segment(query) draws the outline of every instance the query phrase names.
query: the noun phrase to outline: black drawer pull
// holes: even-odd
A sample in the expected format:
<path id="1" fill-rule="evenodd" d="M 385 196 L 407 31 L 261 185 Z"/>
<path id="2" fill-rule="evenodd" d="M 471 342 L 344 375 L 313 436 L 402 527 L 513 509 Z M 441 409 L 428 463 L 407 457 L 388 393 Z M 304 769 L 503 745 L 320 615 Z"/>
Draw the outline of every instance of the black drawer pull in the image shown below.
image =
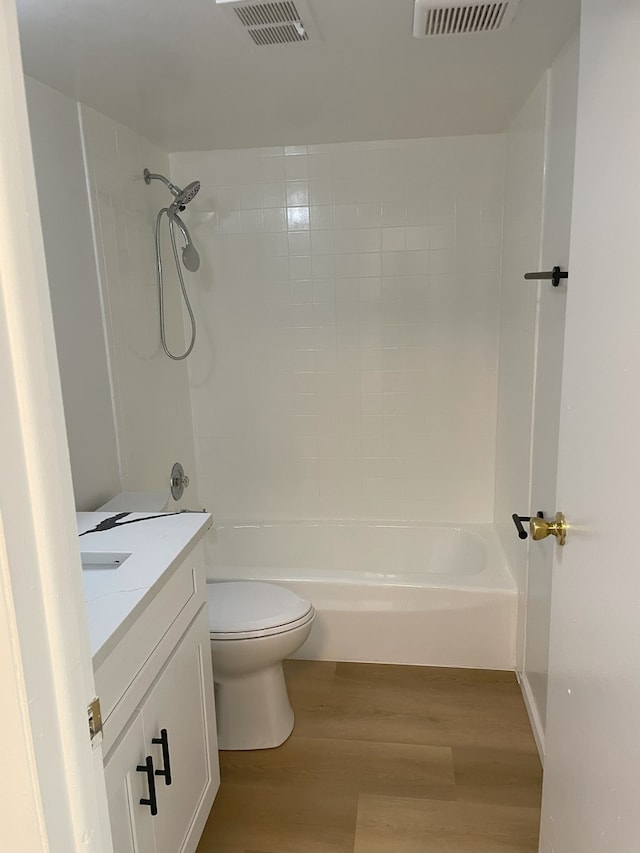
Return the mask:
<path id="1" fill-rule="evenodd" d="M 155 776 L 165 776 L 165 784 L 168 786 L 172 784 L 171 770 L 168 737 L 167 729 L 162 728 L 160 734 L 160 738 L 152 738 L 152 744 L 161 744 L 162 748 L 163 765 L 164 765 L 163 769 L 155 769 Z"/>
<path id="2" fill-rule="evenodd" d="M 149 790 L 149 799 L 141 798 L 139 802 L 142 805 L 147 805 L 150 807 L 151 815 L 155 816 L 158 812 L 156 794 L 155 780 L 152 756 L 147 756 L 144 765 L 137 765 L 136 771 L 146 773 Z"/>

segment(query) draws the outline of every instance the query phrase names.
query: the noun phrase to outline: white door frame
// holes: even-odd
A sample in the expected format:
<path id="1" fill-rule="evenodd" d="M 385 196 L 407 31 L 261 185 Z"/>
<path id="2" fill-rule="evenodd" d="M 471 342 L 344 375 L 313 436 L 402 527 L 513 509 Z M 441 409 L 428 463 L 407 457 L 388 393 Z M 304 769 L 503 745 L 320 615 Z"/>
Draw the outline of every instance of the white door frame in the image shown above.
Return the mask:
<path id="1" fill-rule="evenodd" d="M 0 451 L 2 455 L 0 497 L 0 690 L 3 706 L 0 745 L 4 771 L 0 777 L 0 849 L 17 853 L 88 851 L 112 851 L 100 744 L 90 744 L 85 707 L 93 696 L 94 684 L 85 611 L 70 469 L 25 98 L 23 73 L 14 0 L 1 0 L 0 11 L 0 317 Z"/>

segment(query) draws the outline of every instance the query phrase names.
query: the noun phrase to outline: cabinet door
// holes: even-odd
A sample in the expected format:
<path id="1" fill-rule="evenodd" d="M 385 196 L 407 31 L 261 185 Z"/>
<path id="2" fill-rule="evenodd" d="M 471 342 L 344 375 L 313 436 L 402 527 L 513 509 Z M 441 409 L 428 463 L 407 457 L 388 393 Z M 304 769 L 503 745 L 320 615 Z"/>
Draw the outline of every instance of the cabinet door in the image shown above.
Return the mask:
<path id="1" fill-rule="evenodd" d="M 138 712 L 132 719 L 119 741 L 114 747 L 105 763 L 105 777 L 114 853 L 155 853 L 155 844 L 152 818 L 149 806 L 140 804 L 140 800 L 149 798 L 148 780 L 146 774 L 137 772 L 136 767 L 145 763 L 146 756 L 144 735 L 142 717 Z"/>
<path id="2" fill-rule="evenodd" d="M 192 836 L 191 830 L 195 823 L 199 825 L 200 833 L 219 783 L 209 632 L 207 608 L 204 607 L 181 639 L 144 701 L 142 711 L 146 742 L 158 772 L 165 770 L 162 742 L 153 744 L 153 739 L 160 741 L 165 730 L 172 784 L 168 785 L 166 776 L 156 775 L 158 814 L 153 820 L 157 853 L 177 853 L 195 848 L 198 838 Z"/>

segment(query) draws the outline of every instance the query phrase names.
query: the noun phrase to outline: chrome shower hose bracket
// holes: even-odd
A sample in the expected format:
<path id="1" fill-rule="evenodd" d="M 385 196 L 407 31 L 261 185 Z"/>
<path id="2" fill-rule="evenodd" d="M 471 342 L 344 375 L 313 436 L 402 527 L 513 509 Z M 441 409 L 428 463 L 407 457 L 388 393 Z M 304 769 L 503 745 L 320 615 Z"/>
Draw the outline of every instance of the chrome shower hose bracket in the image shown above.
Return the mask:
<path id="1" fill-rule="evenodd" d="M 185 474 L 183 466 L 179 462 L 175 462 L 172 468 L 170 478 L 170 486 L 172 498 L 176 501 L 178 501 L 182 498 L 184 491 L 189 485 L 189 476 Z"/>

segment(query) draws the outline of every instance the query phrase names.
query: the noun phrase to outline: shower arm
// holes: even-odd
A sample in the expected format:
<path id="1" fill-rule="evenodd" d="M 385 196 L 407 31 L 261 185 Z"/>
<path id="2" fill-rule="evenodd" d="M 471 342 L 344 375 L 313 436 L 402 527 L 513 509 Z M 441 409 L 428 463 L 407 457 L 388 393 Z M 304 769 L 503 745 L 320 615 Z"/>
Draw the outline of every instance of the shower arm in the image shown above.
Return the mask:
<path id="1" fill-rule="evenodd" d="M 148 186 L 152 180 L 160 180 L 170 190 L 176 198 L 181 191 L 180 188 L 175 185 L 164 176 L 162 174 L 152 173 L 147 169 L 145 167 L 143 174 L 145 182 Z"/>

